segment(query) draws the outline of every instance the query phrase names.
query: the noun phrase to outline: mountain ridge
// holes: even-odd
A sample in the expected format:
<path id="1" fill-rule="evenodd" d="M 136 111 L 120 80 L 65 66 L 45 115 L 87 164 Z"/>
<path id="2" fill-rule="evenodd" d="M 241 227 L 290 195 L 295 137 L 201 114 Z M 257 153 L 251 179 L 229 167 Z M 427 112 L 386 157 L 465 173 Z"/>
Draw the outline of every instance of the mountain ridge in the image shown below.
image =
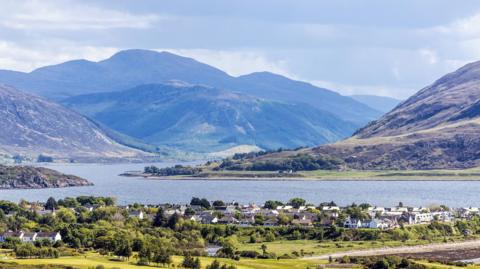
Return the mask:
<path id="1" fill-rule="evenodd" d="M 311 150 L 317 153 L 327 153 L 344 158 L 351 167 L 363 169 L 442 169 L 446 168 L 460 169 L 480 166 L 480 142 L 477 137 L 480 130 L 480 108 L 479 104 L 480 96 L 480 62 L 474 62 L 442 77 L 409 98 L 394 109 L 377 120 L 358 130 L 351 138 L 331 145 L 321 146 Z"/>
<path id="2" fill-rule="evenodd" d="M 326 89 L 320 88 L 304 82 L 292 80 L 285 77 L 267 72 L 254 73 L 238 77 L 231 76 L 219 69 L 187 57 L 179 56 L 172 53 L 133 49 L 118 52 L 109 58 L 101 61 L 95 62 L 83 60 L 74 60 L 59 64 L 39 68 L 29 73 L 15 72 L 0 70 L 0 82 L 8 84 L 56 100 L 60 100 L 77 95 L 124 90 L 143 84 L 158 83 L 164 83 L 171 80 L 180 80 L 193 84 L 206 85 L 227 90 L 235 91 L 261 98 L 292 103 L 306 103 L 316 108 L 336 114 L 341 119 L 353 122 L 359 127 L 368 122 L 379 117 L 381 113 L 351 98 Z"/>
<path id="3" fill-rule="evenodd" d="M 38 155 L 43 154 L 62 159 L 104 158 L 123 157 L 135 157 L 139 152 L 118 144 L 107 136 L 94 123 L 77 113 L 43 98 L 0 84 L 0 118 L 3 118 L 0 122 L 0 149 L 4 154 L 24 156 L 34 160 Z"/>
<path id="4" fill-rule="evenodd" d="M 197 85 L 183 84 L 178 82 L 167 84 L 151 84 L 141 85 L 128 90 L 78 96 L 64 100 L 65 105 L 117 131 L 156 145 L 180 148 L 191 150 L 207 148 L 213 151 L 221 151 L 241 145 L 250 145 L 268 149 L 282 147 L 296 147 L 334 141 L 349 135 L 356 127 L 348 122 L 343 122 L 331 114 L 317 110 L 307 105 L 298 105 L 275 102 L 216 88 Z"/>

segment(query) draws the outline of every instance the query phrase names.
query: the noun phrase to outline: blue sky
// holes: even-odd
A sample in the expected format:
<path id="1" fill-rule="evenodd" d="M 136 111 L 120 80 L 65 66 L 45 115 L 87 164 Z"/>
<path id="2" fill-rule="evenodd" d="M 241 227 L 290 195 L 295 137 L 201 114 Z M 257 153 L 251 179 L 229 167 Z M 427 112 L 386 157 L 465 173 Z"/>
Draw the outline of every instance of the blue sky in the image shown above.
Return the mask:
<path id="1" fill-rule="evenodd" d="M 40 66 L 80 58 L 99 61 L 122 49 L 135 48 L 166 50 L 194 58 L 220 68 L 233 75 L 240 75 L 256 71 L 272 71 L 296 79 L 304 80 L 346 94 L 373 94 L 405 98 L 447 73 L 469 62 L 480 60 L 480 1 L 404 0 L 395 1 L 373 0 L 290 1 L 272 0 L 211 1 L 205 0 L 177 1 L 120 1 L 34 1 L 0 0 L 0 69 L 28 71 Z"/>

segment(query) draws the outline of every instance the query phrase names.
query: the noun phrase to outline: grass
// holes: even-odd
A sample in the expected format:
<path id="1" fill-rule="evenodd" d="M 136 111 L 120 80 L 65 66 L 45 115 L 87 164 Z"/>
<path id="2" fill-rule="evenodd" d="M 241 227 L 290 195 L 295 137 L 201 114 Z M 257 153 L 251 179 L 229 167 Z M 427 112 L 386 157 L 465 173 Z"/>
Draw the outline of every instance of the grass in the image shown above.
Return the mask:
<path id="1" fill-rule="evenodd" d="M 365 171 L 354 170 L 342 171 L 320 170 L 298 172 L 307 178 L 327 180 L 480 180 L 480 168 L 470 168 L 472 169 L 450 170 L 410 170 L 406 171 L 394 170 L 372 171 L 365 170 Z"/>
<path id="2" fill-rule="evenodd" d="M 412 240 L 404 242 L 398 241 L 366 241 L 344 242 L 337 242 L 333 241 L 319 242 L 315 240 L 280 240 L 280 241 L 257 243 L 245 243 L 240 246 L 238 250 L 253 250 L 262 253 L 261 246 L 264 243 L 267 247 L 267 252 L 275 253 L 278 256 L 285 254 L 291 255 L 293 251 L 300 253 L 302 249 L 306 256 L 332 254 L 338 252 L 386 247 L 409 246 L 427 244 L 431 242 L 420 240 Z"/>
<path id="3" fill-rule="evenodd" d="M 61 257 L 57 259 L 11 259 L 3 260 L 3 262 L 15 263 L 19 265 L 63 265 L 70 266 L 81 269 L 87 269 L 94 268 L 99 265 L 103 265 L 107 269 L 120 268 L 118 269 L 163 268 L 165 267 L 153 265 L 147 266 L 142 266 L 136 265 L 136 259 L 132 258 L 128 261 L 122 261 L 107 257 L 102 256 L 96 253 L 89 253 L 85 255 L 69 257 Z M 327 263 L 327 261 L 319 260 L 309 260 L 291 259 L 277 260 L 269 259 L 265 260 L 259 259 L 241 259 L 240 261 L 236 261 L 228 259 L 217 259 L 222 264 L 233 264 L 239 269 L 300 269 L 304 269 L 310 266 L 314 269 L 317 265 Z M 201 257 L 202 268 L 204 268 L 212 262 L 215 258 L 205 257 Z M 183 258 L 178 256 L 174 256 L 173 260 L 175 267 L 178 267 Z"/>
<path id="4" fill-rule="evenodd" d="M 466 269 L 464 268 L 471 269 L 479 269 L 480 267 L 480 265 L 476 264 L 472 264 L 468 265 L 465 267 L 456 266 L 452 265 L 448 265 L 435 262 L 431 262 L 420 260 L 422 261 L 416 261 L 416 263 L 422 264 L 426 266 L 428 267 L 426 268 L 437 269 Z"/>

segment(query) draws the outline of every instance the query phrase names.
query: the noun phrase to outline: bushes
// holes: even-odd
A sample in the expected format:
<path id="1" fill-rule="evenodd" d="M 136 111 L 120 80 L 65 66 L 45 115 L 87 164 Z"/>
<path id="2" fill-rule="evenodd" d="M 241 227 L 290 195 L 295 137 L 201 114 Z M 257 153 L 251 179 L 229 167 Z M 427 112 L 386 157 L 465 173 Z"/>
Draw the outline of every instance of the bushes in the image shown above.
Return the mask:
<path id="1" fill-rule="evenodd" d="M 251 250 L 243 250 L 245 251 L 240 251 L 236 253 L 241 257 L 248 258 L 256 258 L 261 255 L 259 252 Z"/>
<path id="2" fill-rule="evenodd" d="M 364 265 L 363 266 L 368 269 L 424 269 L 428 268 L 425 265 L 419 264 L 404 258 L 402 258 L 395 256 L 378 257 L 374 256 L 370 257 L 353 257 L 345 256 L 336 260 L 341 263 L 351 263 Z"/>
<path id="3" fill-rule="evenodd" d="M 219 169 L 232 170 L 240 170 L 263 171 L 290 171 L 288 170 L 297 171 L 307 171 L 323 169 L 324 170 L 335 170 L 340 168 L 344 163 L 342 160 L 324 155 L 315 156 L 307 154 L 297 154 L 297 155 L 280 159 L 271 159 L 263 161 L 256 161 L 248 162 L 241 158 L 239 162 L 235 159 L 226 159 L 219 165 Z"/>
<path id="4" fill-rule="evenodd" d="M 44 247 L 36 248 L 33 244 L 27 243 L 23 243 L 21 244 L 17 244 L 15 248 L 14 247 L 14 252 L 17 258 L 58 258 L 60 255 L 58 250 L 50 247 Z"/>
<path id="5" fill-rule="evenodd" d="M 160 168 L 159 168 L 155 166 L 149 166 L 144 168 L 144 172 L 148 174 L 151 174 L 157 176 L 165 176 L 186 175 L 194 175 L 199 173 L 203 170 L 200 168 L 188 166 L 176 165 L 172 167 Z"/>

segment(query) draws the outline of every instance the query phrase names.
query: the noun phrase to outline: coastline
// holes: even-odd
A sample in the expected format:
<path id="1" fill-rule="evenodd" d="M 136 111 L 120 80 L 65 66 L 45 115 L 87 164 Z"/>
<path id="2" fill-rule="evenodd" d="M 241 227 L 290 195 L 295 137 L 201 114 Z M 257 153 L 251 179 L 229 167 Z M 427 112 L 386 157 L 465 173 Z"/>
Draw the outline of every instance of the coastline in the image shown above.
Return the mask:
<path id="1" fill-rule="evenodd" d="M 368 176 L 370 175 L 352 177 L 348 176 L 343 177 L 339 175 L 331 176 L 310 176 L 306 175 L 282 177 L 282 176 L 275 177 L 263 176 L 259 174 L 253 175 L 249 177 L 240 176 L 233 174 L 225 176 L 211 175 L 212 174 L 192 176 L 160 176 L 148 175 L 141 173 L 131 173 L 125 172 L 118 176 L 139 178 L 151 180 L 177 180 L 200 181 L 480 181 L 480 175 L 467 175 L 463 176 L 455 175 L 450 176 L 440 175 L 430 175 L 426 176 L 408 175 L 376 176 Z"/>

